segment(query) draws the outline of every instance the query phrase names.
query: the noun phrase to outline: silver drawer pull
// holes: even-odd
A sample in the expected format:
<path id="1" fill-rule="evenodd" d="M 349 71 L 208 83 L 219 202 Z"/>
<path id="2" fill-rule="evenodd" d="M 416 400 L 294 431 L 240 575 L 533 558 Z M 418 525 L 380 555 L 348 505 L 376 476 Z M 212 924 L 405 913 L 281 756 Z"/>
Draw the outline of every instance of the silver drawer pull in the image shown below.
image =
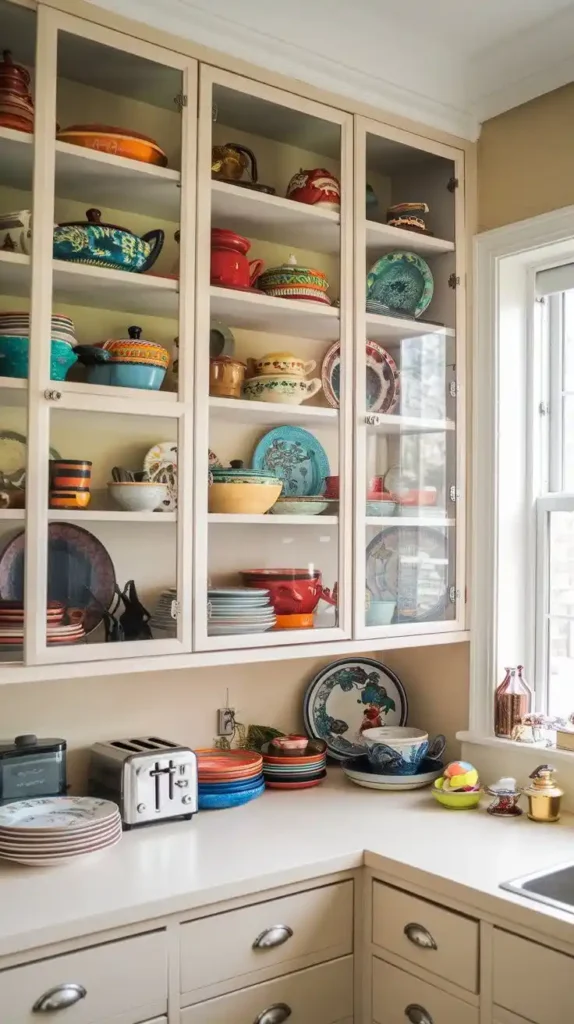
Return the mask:
<path id="1" fill-rule="evenodd" d="M 74 983 L 66 983 L 57 986 L 44 993 L 35 1003 L 32 1009 L 32 1013 L 52 1013 L 69 1007 L 86 997 L 87 993 L 86 989 L 81 985 Z"/>
<path id="2" fill-rule="evenodd" d="M 405 1010 L 405 1015 L 412 1024 L 434 1024 L 433 1019 L 429 1013 L 421 1006 L 417 1004 L 409 1004 Z"/>
<path id="3" fill-rule="evenodd" d="M 293 931 L 289 926 L 283 925 L 276 925 L 262 931 L 254 941 L 252 947 L 254 949 L 266 949 L 280 946 L 293 936 Z"/>
<path id="4" fill-rule="evenodd" d="M 281 1024 L 289 1018 L 292 1012 L 290 1007 L 284 1003 L 277 1003 L 269 1007 L 265 1010 L 255 1019 L 254 1024 Z"/>
<path id="5" fill-rule="evenodd" d="M 410 942 L 419 947 L 426 949 L 437 950 L 438 948 L 435 940 L 429 931 L 423 926 L 417 923 L 409 923 L 404 928 L 404 933 Z"/>

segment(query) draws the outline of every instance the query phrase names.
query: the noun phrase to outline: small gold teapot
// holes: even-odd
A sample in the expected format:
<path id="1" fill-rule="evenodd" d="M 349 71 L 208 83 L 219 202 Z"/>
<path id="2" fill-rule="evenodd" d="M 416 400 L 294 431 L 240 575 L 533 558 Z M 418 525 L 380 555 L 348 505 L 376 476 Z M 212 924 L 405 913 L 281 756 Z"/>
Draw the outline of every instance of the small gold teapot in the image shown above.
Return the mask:
<path id="1" fill-rule="evenodd" d="M 533 821 L 546 822 L 557 822 L 560 817 L 560 806 L 563 790 L 556 785 L 555 770 L 552 766 L 545 764 L 537 767 L 530 776 L 532 783 L 522 791 L 529 799 L 528 817 Z"/>

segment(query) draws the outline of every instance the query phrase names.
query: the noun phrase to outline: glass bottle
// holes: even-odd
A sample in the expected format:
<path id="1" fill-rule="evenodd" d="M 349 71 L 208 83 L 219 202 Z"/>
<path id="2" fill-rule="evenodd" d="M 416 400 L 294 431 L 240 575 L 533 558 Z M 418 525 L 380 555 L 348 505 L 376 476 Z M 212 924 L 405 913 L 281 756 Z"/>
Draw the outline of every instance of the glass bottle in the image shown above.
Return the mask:
<path id="1" fill-rule="evenodd" d="M 503 681 L 496 690 L 495 699 L 495 733 L 497 737 L 511 738 L 514 729 L 528 712 L 530 708 L 531 692 L 523 677 L 523 666 L 519 666 L 517 670 L 513 668 L 505 668 L 506 674 Z"/>

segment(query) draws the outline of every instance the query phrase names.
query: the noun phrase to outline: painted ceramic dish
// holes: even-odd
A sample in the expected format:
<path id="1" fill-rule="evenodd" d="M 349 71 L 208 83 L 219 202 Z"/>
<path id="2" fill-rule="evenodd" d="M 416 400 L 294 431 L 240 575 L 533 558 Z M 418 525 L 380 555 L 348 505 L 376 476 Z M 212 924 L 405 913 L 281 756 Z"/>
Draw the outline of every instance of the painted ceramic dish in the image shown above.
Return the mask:
<path id="1" fill-rule="evenodd" d="M 48 524 L 48 600 L 61 602 L 68 608 L 83 610 L 82 624 L 87 634 L 96 629 L 103 619 L 103 611 L 109 608 L 114 597 L 116 582 L 114 565 L 106 549 L 96 537 L 86 530 L 73 524 L 56 522 Z M 22 530 L 9 542 L 0 555 L 0 600 L 23 601 L 24 575 L 25 534 Z"/>
<path id="2" fill-rule="evenodd" d="M 101 212 L 97 209 L 92 208 L 86 211 L 87 220 L 80 222 L 68 222 L 55 226 L 53 236 L 53 255 L 55 259 L 119 270 L 141 273 L 150 270 L 161 251 L 165 235 L 162 229 L 154 229 L 140 237 L 128 229 L 101 221 Z"/>
<path id="3" fill-rule="evenodd" d="M 2 335 L 0 339 L 0 376 L 24 379 L 28 378 L 29 364 L 29 340 L 28 336 Z M 77 361 L 78 357 L 74 348 L 64 341 L 53 339 L 51 343 L 50 366 L 50 376 L 51 380 L 61 381 L 65 379 L 68 371 Z"/>
<path id="4" fill-rule="evenodd" d="M 421 527 L 413 530 L 408 527 L 397 525 L 386 528 L 379 532 L 368 545 L 366 552 L 366 581 L 369 592 L 376 601 L 396 601 L 396 623 L 434 621 L 443 617 L 448 601 L 449 570 L 448 543 L 445 531 L 430 527 Z"/>
<path id="5" fill-rule="evenodd" d="M 392 413 L 396 408 L 400 395 L 400 384 L 399 371 L 393 358 L 381 345 L 373 341 L 366 341 L 366 407 L 369 412 Z M 335 408 L 339 408 L 340 402 L 340 342 L 335 342 L 327 352 L 323 360 L 321 373 L 323 390 L 329 404 Z"/>
<path id="6" fill-rule="evenodd" d="M 308 687 L 304 700 L 304 718 L 306 730 L 310 735 L 326 741 L 329 754 L 338 760 L 365 755 L 366 745 L 362 735 L 365 730 L 382 725 L 406 725 L 408 706 L 406 694 L 398 677 L 389 669 L 378 661 L 366 658 L 346 658 L 333 663 L 321 670 Z"/>
<path id="7" fill-rule="evenodd" d="M 325 451 L 317 439 L 310 433 L 302 428 L 294 426 L 281 426 L 270 431 L 260 440 L 253 454 L 252 464 L 255 469 L 273 472 L 283 480 L 283 496 L 297 496 L 318 495 L 322 493 L 325 479 L 330 473 L 329 462 Z"/>
<path id="8" fill-rule="evenodd" d="M 340 183 L 336 177 L 329 171 L 323 168 L 306 169 L 300 169 L 290 180 L 287 187 L 286 198 L 311 205 L 318 205 L 322 209 L 339 213 L 340 209 L 341 195 Z"/>
<path id="9" fill-rule="evenodd" d="M 225 793 L 213 793 L 200 790 L 198 794 L 198 806 L 199 810 L 215 810 L 241 806 L 261 796 L 265 791 L 265 785 L 264 783 L 256 788 Z"/>
<path id="10" fill-rule="evenodd" d="M 177 471 L 178 449 L 176 442 L 162 442 L 152 447 L 147 453 L 144 459 L 142 468 L 148 475 L 150 481 L 167 484 L 168 490 L 167 497 L 157 510 L 170 512 L 177 510 Z"/>
<path id="11" fill-rule="evenodd" d="M 362 787 L 376 790 L 401 792 L 427 787 L 442 775 L 443 768 L 442 762 L 427 758 L 421 763 L 417 774 L 408 776 L 396 776 L 383 774 L 373 767 L 366 756 L 350 759 L 342 762 L 342 768 L 344 773 L 350 781 Z"/>
<path id="12" fill-rule="evenodd" d="M 321 390 L 321 382 L 318 378 L 308 381 L 301 378 L 285 376 L 273 376 L 267 374 L 250 378 L 243 383 L 243 397 L 248 400 L 267 402 L 274 402 L 298 405 L 311 398 Z"/>
<path id="13" fill-rule="evenodd" d="M 297 515 L 295 516 L 308 515 L 314 516 L 320 514 L 329 508 L 329 501 L 309 497 L 307 498 L 279 498 L 271 509 L 271 513 L 277 515 Z"/>
<path id="14" fill-rule="evenodd" d="M 113 126 L 98 124 L 79 124 L 70 126 L 58 132 L 56 137 L 58 141 L 72 144 L 88 148 L 111 155 L 148 163 L 164 167 L 168 164 L 167 157 L 154 140 L 144 135 Z"/>
<path id="15" fill-rule="evenodd" d="M 118 809 L 116 804 L 104 799 L 78 796 L 33 798 L 12 803 L 0 809 L 0 825 L 1 829 L 28 830 L 45 830 L 50 833 L 63 830 L 77 830 L 97 822 L 109 821 L 117 819 Z"/>
<path id="16" fill-rule="evenodd" d="M 425 218 L 430 212 L 427 204 L 423 202 L 408 202 L 396 204 L 388 208 L 386 216 L 387 224 L 396 227 L 407 230 L 428 234 Z"/>
<path id="17" fill-rule="evenodd" d="M 381 304 L 388 315 L 404 314 L 418 318 L 424 313 L 432 300 L 434 289 L 434 279 L 427 262 L 415 253 L 395 251 L 379 259 L 371 268 L 367 277 L 367 299 Z"/>
<path id="18" fill-rule="evenodd" d="M 16 487 L 24 487 L 26 478 L 27 446 L 26 437 L 20 433 L 7 430 L 0 430 L 0 476 Z M 50 460 L 58 460 L 62 457 L 55 448 L 50 448 Z"/>
<path id="19" fill-rule="evenodd" d="M 259 289 L 268 295 L 287 298 L 321 302 L 325 304 L 332 304 L 327 294 L 329 283 L 324 273 L 318 270 L 298 265 L 295 255 L 291 254 L 287 262 L 279 266 L 268 269 L 259 276 L 257 284 Z"/>

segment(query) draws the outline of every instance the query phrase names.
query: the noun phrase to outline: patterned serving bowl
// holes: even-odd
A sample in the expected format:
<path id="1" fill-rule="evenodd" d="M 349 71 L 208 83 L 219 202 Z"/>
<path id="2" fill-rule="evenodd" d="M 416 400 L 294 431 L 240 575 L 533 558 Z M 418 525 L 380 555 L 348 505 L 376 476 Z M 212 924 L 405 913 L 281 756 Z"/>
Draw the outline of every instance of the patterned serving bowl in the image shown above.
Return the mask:
<path id="1" fill-rule="evenodd" d="M 111 358 L 109 351 L 97 346 L 77 346 L 75 350 L 81 362 L 87 367 L 86 374 L 86 381 L 91 384 L 120 387 L 127 387 L 148 390 L 159 390 L 165 377 L 166 371 L 165 367 L 146 363 L 125 362 L 115 361 Z"/>
<path id="2" fill-rule="evenodd" d="M 397 775 L 411 775 L 416 774 L 423 759 L 428 756 L 438 760 L 442 755 L 446 744 L 445 736 L 437 736 L 429 746 L 429 734 L 416 728 L 396 726 L 385 726 L 362 731 L 362 737 L 367 747 L 367 755 L 371 764 L 386 774 Z"/>
<path id="3" fill-rule="evenodd" d="M 269 375 L 275 377 L 285 375 L 299 377 L 305 377 L 316 368 L 316 360 L 305 361 L 289 352 L 274 352 L 266 355 L 259 359 L 248 359 L 248 365 L 254 377 Z"/>
<path id="4" fill-rule="evenodd" d="M 29 362 L 29 340 L 28 336 L 4 335 L 0 337 L 0 376 L 24 379 L 28 378 Z M 68 371 L 77 361 L 76 353 L 69 343 L 56 339 L 51 339 L 50 375 L 51 379 L 61 381 L 65 379 Z"/>
<path id="5" fill-rule="evenodd" d="M 111 482 L 107 484 L 110 495 L 117 504 L 125 511 L 142 512 L 159 510 L 167 496 L 167 484 L 153 482 Z"/>
<path id="6" fill-rule="evenodd" d="M 242 460 L 231 460 L 230 467 L 213 466 L 210 471 L 212 483 L 249 484 L 258 484 L 274 486 L 282 484 L 282 480 L 274 473 L 263 470 L 249 469 L 244 467 Z"/>
<path id="7" fill-rule="evenodd" d="M 161 251 L 165 235 L 161 229 L 154 229 L 140 237 L 127 229 L 101 221 L 101 211 L 92 208 L 86 211 L 87 220 L 82 222 L 66 222 L 55 227 L 53 237 L 53 255 L 55 259 L 132 272 L 144 272 L 150 269 Z"/>
<path id="8" fill-rule="evenodd" d="M 314 396 L 322 387 L 321 380 L 317 378 L 309 381 L 299 377 L 279 376 L 266 375 L 247 379 L 243 385 L 243 397 L 248 400 L 298 405 Z"/>
<path id="9" fill-rule="evenodd" d="M 136 132 L 112 126 L 99 124 L 76 124 L 59 131 L 56 137 L 57 141 L 64 142 L 88 148 L 111 155 L 140 161 L 164 167 L 167 165 L 167 157 L 154 140 L 146 136 Z"/>
<path id="10" fill-rule="evenodd" d="M 258 277 L 257 287 L 268 295 L 279 297 L 317 301 L 330 305 L 331 301 L 327 294 L 329 283 L 324 273 L 318 270 L 298 265 L 296 258 L 292 253 L 286 263 L 266 270 Z"/>
<path id="11" fill-rule="evenodd" d="M 317 497 L 283 498 L 279 498 L 271 510 L 272 513 L 278 515 L 319 515 L 328 508 L 330 502 L 323 499 L 321 495 Z"/>

